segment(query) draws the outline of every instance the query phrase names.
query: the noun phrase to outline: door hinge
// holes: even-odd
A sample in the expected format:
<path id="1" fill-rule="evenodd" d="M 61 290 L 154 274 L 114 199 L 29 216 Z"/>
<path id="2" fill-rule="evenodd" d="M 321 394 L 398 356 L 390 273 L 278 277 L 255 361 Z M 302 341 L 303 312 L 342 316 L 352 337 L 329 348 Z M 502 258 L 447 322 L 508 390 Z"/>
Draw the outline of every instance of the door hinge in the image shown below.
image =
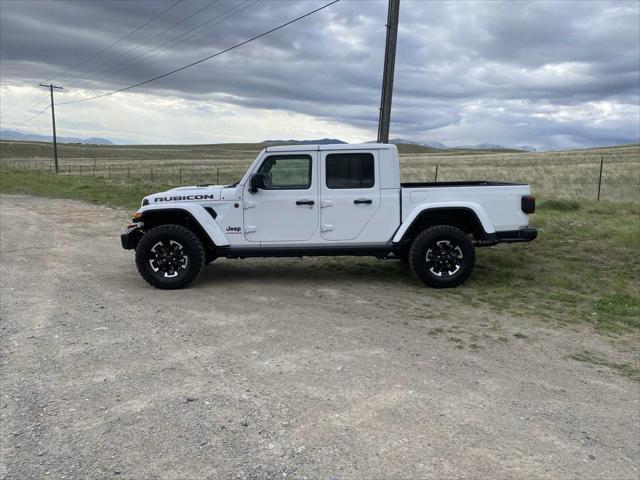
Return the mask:
<path id="1" fill-rule="evenodd" d="M 257 227 L 254 225 L 245 225 L 244 229 L 244 233 L 252 233 L 257 231 Z"/>
<path id="2" fill-rule="evenodd" d="M 325 232 L 332 231 L 334 228 L 334 226 L 330 224 L 322 224 L 321 228 L 321 232 Z"/>
<path id="3" fill-rule="evenodd" d="M 322 200 L 320 203 L 321 208 L 325 208 L 333 206 L 333 202 L 329 200 Z"/>
<path id="4" fill-rule="evenodd" d="M 243 208 L 245 209 L 254 208 L 256 205 L 256 203 L 251 201 L 245 201 L 243 204 Z"/>

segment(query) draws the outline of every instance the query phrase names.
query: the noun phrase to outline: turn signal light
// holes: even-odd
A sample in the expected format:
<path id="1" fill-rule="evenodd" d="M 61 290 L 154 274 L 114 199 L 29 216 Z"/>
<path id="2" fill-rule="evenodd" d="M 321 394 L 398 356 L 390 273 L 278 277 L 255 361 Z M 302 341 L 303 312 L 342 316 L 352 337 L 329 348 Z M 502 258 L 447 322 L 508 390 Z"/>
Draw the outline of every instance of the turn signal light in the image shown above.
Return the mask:
<path id="1" fill-rule="evenodd" d="M 142 218 L 142 213 L 138 212 L 135 212 L 132 216 L 132 221 L 135 222 L 139 222 Z"/>
<path id="2" fill-rule="evenodd" d="M 529 214 L 533 214 L 535 211 L 535 197 L 530 195 L 525 196 L 521 197 L 521 209 L 524 213 Z"/>

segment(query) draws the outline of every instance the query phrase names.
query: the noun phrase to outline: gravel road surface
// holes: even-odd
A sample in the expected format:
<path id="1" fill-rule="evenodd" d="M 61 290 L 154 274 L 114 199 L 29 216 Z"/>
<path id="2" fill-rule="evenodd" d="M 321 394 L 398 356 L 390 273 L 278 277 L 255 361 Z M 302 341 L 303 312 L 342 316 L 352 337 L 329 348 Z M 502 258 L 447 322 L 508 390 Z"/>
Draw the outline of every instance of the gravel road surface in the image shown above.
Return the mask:
<path id="1" fill-rule="evenodd" d="M 3 195 L 0 199 L 1 311 L 0 477 L 8 479 L 52 478 L 205 479 L 231 478 L 388 479 L 553 479 L 564 478 L 638 480 L 639 471 L 639 385 L 607 369 L 569 359 L 569 354 L 586 349 L 605 352 L 612 347 L 604 339 L 578 327 L 557 329 L 535 320 L 499 315 L 489 310 L 461 305 L 454 296 L 420 287 L 411 279 L 385 278 L 389 268 L 401 268 L 375 259 L 350 260 L 348 266 L 322 259 L 215 261 L 190 289 L 164 292 L 150 287 L 136 273 L 132 253 L 120 249 L 118 233 L 127 221 L 128 212 L 71 201 Z"/>

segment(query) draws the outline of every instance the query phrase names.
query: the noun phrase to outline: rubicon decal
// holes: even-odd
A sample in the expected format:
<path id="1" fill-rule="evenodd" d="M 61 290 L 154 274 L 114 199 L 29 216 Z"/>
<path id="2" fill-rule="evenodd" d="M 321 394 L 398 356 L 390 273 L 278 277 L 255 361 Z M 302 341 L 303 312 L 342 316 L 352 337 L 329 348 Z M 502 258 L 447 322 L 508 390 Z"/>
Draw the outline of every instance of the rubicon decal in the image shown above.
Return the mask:
<path id="1" fill-rule="evenodd" d="M 178 196 L 168 197 L 158 197 L 154 198 L 154 202 L 168 202 L 177 201 L 200 200 L 215 200 L 215 196 L 208 194 L 199 194 L 195 195 Z"/>

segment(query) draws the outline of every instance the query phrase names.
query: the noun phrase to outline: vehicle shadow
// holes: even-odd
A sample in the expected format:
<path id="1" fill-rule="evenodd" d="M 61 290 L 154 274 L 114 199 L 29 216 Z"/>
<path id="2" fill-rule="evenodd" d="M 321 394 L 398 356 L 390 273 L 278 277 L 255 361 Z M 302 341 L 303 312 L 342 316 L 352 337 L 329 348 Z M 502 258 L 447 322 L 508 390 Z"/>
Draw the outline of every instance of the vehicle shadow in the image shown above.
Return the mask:
<path id="1" fill-rule="evenodd" d="M 309 282 L 334 282 L 338 279 L 348 279 L 355 282 L 388 281 L 399 282 L 403 284 L 415 284 L 416 281 L 408 267 L 398 261 L 384 261 L 371 258 L 337 257 L 329 258 L 269 258 L 265 259 L 257 258 L 240 260 L 232 259 L 218 259 L 211 264 L 205 266 L 202 273 L 198 279 L 198 284 L 209 284 L 253 281 L 257 280 L 262 281 L 289 283 L 293 281 L 302 283 Z"/>

